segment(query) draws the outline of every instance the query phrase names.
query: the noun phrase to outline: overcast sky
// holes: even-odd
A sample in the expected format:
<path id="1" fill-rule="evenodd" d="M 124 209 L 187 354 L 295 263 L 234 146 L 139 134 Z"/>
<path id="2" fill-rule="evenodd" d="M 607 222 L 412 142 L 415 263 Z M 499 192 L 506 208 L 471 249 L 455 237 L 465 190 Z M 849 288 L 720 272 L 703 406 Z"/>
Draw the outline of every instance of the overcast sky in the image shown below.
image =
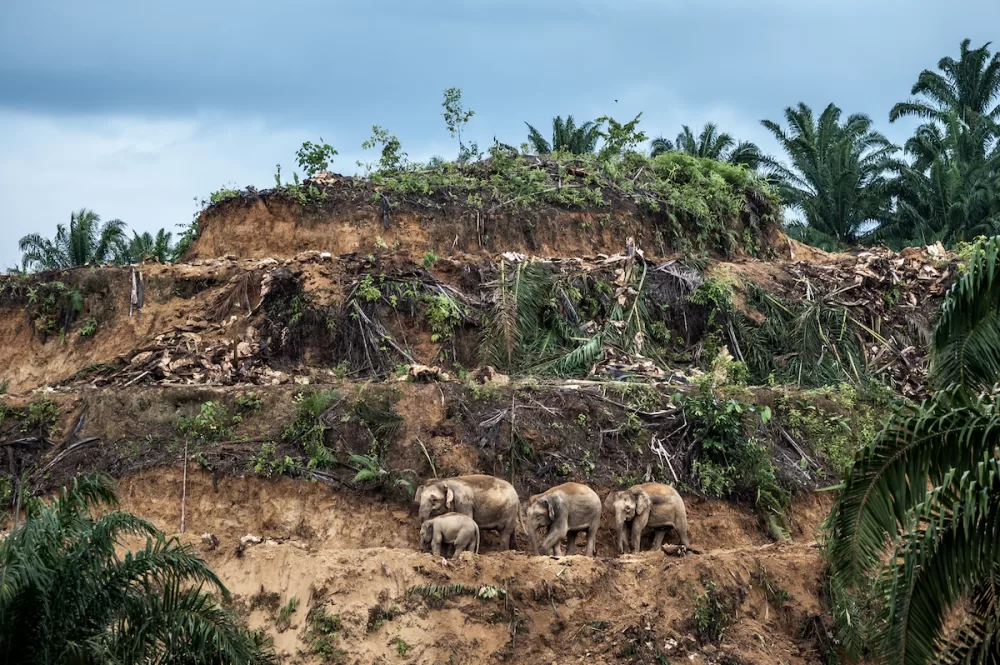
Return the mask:
<path id="1" fill-rule="evenodd" d="M 154 3 L 119 0 L 0 0 L 0 200 L 5 203 L 0 225 L 0 269 L 18 262 L 17 239 L 30 231 L 49 235 L 77 209 L 88 206 L 106 219 L 119 217 L 141 232 L 188 222 L 197 208 L 194 200 L 225 184 L 269 186 L 278 162 L 290 174 L 298 145 L 321 136 L 340 151 L 333 170 L 351 173 L 373 123 L 397 133 L 412 160 L 458 153 L 439 115 L 442 89 L 457 85 L 475 114 L 468 135 L 485 147 L 496 137 L 515 146 L 525 139 L 525 120 L 548 132 L 552 116 L 572 114 L 579 120 L 610 114 L 626 121 L 642 110 L 646 133 L 674 137 L 683 123 L 699 128 L 707 120 L 774 153 L 775 143 L 758 122 L 763 118 L 780 119 L 784 108 L 803 100 L 817 110 L 834 101 L 846 112 L 867 112 L 894 141 L 903 142 L 913 124 L 887 123 L 890 105 L 906 97 L 919 72 L 946 55 L 957 56 L 960 41 L 968 36 L 975 46 L 1000 37 L 1000 3 L 996 0 L 519 0 L 367 0 L 363 2 L 176 0 Z"/>

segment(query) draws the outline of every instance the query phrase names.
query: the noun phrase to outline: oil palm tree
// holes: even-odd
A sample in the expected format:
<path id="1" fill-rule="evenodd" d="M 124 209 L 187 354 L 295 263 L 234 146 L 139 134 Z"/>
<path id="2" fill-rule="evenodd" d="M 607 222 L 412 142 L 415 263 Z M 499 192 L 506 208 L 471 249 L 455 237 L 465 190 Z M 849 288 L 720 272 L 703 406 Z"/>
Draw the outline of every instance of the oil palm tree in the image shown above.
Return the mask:
<path id="1" fill-rule="evenodd" d="M 101 263 L 110 259 L 124 237 L 125 223 L 117 219 L 101 223 L 100 217 L 89 209 L 81 209 L 71 214 L 69 228 L 59 224 L 54 239 L 48 239 L 34 232 L 21 238 L 19 244 L 25 266 L 34 269 L 63 269 L 93 263 Z"/>
<path id="2" fill-rule="evenodd" d="M 859 644 L 855 633 L 860 626 L 870 626 L 866 654 L 876 662 L 909 665 L 932 663 L 1000 663 L 1000 405 L 994 386 L 1000 377 L 1000 236 L 977 244 L 967 272 L 947 293 L 933 336 L 930 381 L 936 392 L 925 404 L 903 408 L 859 455 L 844 479 L 843 488 L 829 520 L 831 581 L 844 643 Z M 956 617 L 950 613 L 960 608 L 965 611 L 959 626 L 945 630 Z M 873 616 L 856 616 L 850 608 L 867 607 Z"/>
<path id="3" fill-rule="evenodd" d="M 808 227 L 815 233 L 829 238 L 836 243 L 849 245 L 857 242 L 867 229 L 888 217 L 890 175 L 903 167 L 895 157 L 897 149 L 886 137 L 873 129 L 871 118 L 861 114 L 854 114 L 841 121 L 842 110 L 830 103 L 817 119 L 809 106 L 802 103 L 784 110 L 788 130 L 768 119 L 761 123 L 776 137 L 786 152 L 789 162 L 788 166 L 769 159 L 766 166 L 777 185 L 779 194 L 789 206 L 801 212 Z"/>
<path id="4" fill-rule="evenodd" d="M 556 151 L 562 151 L 574 154 L 588 154 L 594 152 L 600 137 L 601 123 L 594 121 L 588 121 L 578 127 L 572 115 L 568 115 L 565 120 L 560 116 L 554 117 L 551 143 L 532 125 L 525 123 L 529 129 L 528 142 L 535 154 L 550 154 Z"/>
<path id="5" fill-rule="evenodd" d="M 140 262 L 147 259 L 153 259 L 159 262 L 166 262 L 172 259 L 175 253 L 175 249 L 171 243 L 172 234 L 161 228 L 155 237 L 147 231 L 140 234 L 133 231 L 133 237 L 127 240 L 123 239 L 115 250 L 117 263 L 127 264 Z"/>
<path id="6" fill-rule="evenodd" d="M 688 125 L 683 125 L 682 130 L 673 142 L 662 137 L 654 138 L 650 144 L 651 156 L 655 157 L 666 152 L 681 152 L 694 156 L 722 161 L 737 165 L 743 165 L 755 170 L 764 160 L 759 148 L 751 142 L 738 142 L 728 133 L 718 131 L 718 127 L 713 123 L 706 123 L 697 138 Z"/>
<path id="7" fill-rule="evenodd" d="M 947 245 L 982 235 L 990 236 L 1000 232 L 1000 193 L 997 176 L 1000 165 L 1000 149 L 995 149 L 981 159 L 962 159 L 962 143 L 982 144 L 989 130 L 982 123 L 966 134 L 956 114 L 951 113 L 943 130 L 938 124 L 923 125 L 906 143 L 904 149 L 912 162 L 903 168 L 893 186 L 895 209 L 889 220 L 873 233 L 873 238 L 895 246 L 932 243 L 939 240 Z"/>
<path id="8" fill-rule="evenodd" d="M 895 105 L 890 113 L 890 121 L 911 115 L 926 120 L 903 147 L 912 162 L 903 172 L 896 186 L 897 210 L 891 222 L 878 234 L 880 239 L 896 244 L 931 233 L 946 243 L 997 232 L 1000 212 L 1000 188 L 997 183 L 1000 167 L 1000 54 L 990 54 L 989 44 L 971 50 L 969 39 L 961 43 L 959 59 L 944 57 L 938 64 L 939 72 L 924 70 L 911 90 L 915 98 Z"/>
<path id="9" fill-rule="evenodd" d="M 272 655 L 205 591 L 206 587 L 228 599 L 228 592 L 208 567 L 187 547 L 165 536 L 149 523 L 123 511 L 113 511 L 95 518 L 96 508 L 116 505 L 116 498 L 108 478 L 92 475 L 72 482 L 49 504 L 34 498 L 26 503 L 26 517 L 0 545 L 0 662 L 26 664 L 135 665 L 151 663 L 218 664 L 274 663 Z M 118 550 L 126 537 L 146 536 L 145 547 L 119 555 Z"/>
<path id="10" fill-rule="evenodd" d="M 942 58 L 937 65 L 940 72 L 923 70 L 910 92 L 918 98 L 896 104 L 890 112 L 890 122 L 905 116 L 913 116 L 946 125 L 954 114 L 965 127 L 974 127 L 982 123 L 995 126 L 1000 120 L 1000 53 L 990 53 L 988 43 L 977 49 L 970 49 L 970 39 L 961 42 L 959 60 L 949 57 Z"/>

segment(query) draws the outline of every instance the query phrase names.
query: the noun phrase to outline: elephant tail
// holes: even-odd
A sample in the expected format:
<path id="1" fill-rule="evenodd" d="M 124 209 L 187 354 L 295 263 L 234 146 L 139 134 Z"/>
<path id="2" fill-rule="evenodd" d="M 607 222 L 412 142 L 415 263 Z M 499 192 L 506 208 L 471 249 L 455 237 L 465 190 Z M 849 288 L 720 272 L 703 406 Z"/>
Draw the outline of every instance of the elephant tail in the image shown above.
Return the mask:
<path id="1" fill-rule="evenodd" d="M 480 529 L 477 523 L 475 534 L 476 538 L 475 539 L 475 554 L 479 555 L 480 545 Z"/>
<path id="2" fill-rule="evenodd" d="M 682 508 L 675 517 L 675 521 L 674 528 L 678 533 L 681 544 L 686 547 L 690 547 L 690 539 L 687 520 L 686 517 L 686 511 Z"/>

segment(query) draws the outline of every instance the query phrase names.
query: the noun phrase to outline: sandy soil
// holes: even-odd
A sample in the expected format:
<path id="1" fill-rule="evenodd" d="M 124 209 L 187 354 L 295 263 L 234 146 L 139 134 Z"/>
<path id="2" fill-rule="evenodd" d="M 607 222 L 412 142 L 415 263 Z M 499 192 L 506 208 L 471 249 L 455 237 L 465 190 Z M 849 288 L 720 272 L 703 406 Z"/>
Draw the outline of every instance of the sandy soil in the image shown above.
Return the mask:
<path id="1" fill-rule="evenodd" d="M 693 546 L 703 553 L 679 558 L 651 552 L 615 558 L 609 529 L 604 526 L 597 557 L 532 557 L 522 551 L 497 552 L 495 536 L 485 538 L 482 552 L 449 562 L 415 551 L 418 523 L 412 507 L 378 502 L 371 497 L 332 492 L 328 487 L 287 478 L 275 482 L 248 477 L 213 479 L 192 466 L 188 478 L 184 539 L 200 550 L 234 595 L 234 605 L 246 615 L 251 626 L 267 629 L 285 663 L 573 663 L 822 663 L 813 639 L 799 637 L 822 610 L 820 602 L 823 564 L 814 542 L 814 530 L 829 504 L 813 496 L 795 505 L 796 538 L 790 543 L 768 543 L 749 514 L 722 502 L 693 502 L 689 508 Z M 124 506 L 172 533 L 179 531 L 182 469 L 168 468 L 139 473 L 120 482 Z M 695 616 L 705 585 L 712 580 L 732 603 L 732 624 L 717 644 L 698 643 Z M 327 640 L 337 652 L 327 661 L 318 653 L 311 609 L 340 618 L 336 636 Z M 276 619 L 293 597 L 298 602 L 286 625 Z M 495 599 L 475 596 L 482 586 L 499 589 Z M 220 545 L 208 550 L 200 536 L 214 533 Z M 246 534 L 264 539 L 260 544 L 240 544 Z M 445 589 L 454 584 L 465 585 L 457 596 Z"/>

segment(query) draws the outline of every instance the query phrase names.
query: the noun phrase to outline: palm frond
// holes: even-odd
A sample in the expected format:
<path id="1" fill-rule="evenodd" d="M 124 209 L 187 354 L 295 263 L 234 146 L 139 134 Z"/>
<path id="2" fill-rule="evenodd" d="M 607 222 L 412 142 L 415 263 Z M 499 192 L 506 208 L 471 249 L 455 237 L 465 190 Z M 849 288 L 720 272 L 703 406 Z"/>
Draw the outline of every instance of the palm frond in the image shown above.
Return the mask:
<path id="1" fill-rule="evenodd" d="M 829 553 L 833 577 L 849 588 L 859 585 L 879 565 L 884 547 L 910 526 L 908 516 L 909 510 L 925 501 L 928 483 L 940 487 L 948 473 L 962 473 L 975 467 L 982 458 L 982 451 L 995 449 L 994 435 L 1000 406 L 995 402 L 978 402 L 955 408 L 954 394 L 939 397 L 920 407 L 913 407 L 901 413 L 860 454 L 844 481 L 844 487 L 831 516 L 832 539 Z"/>
<path id="2" fill-rule="evenodd" d="M 1000 264 L 1000 237 L 993 237 L 976 245 L 968 270 L 951 288 L 944 302 L 934 333 L 934 353 L 930 376 L 934 385 L 941 389 L 954 385 L 973 392 L 986 390 L 1000 379 Z"/>
<path id="3" fill-rule="evenodd" d="M 551 297 L 552 279 L 550 272 L 538 261 L 521 261 L 513 264 L 502 259 L 498 267 L 499 274 L 496 280 L 487 285 L 493 292 L 493 306 L 484 325 L 481 352 L 486 361 L 498 367 L 511 369 L 518 363 L 521 352 L 531 345 L 531 341 L 537 337 L 541 316 Z"/>
<path id="4" fill-rule="evenodd" d="M 528 143 L 536 154 L 546 155 L 552 153 L 552 147 L 549 143 L 535 127 L 526 122 L 529 131 L 528 138 Z"/>
<path id="5" fill-rule="evenodd" d="M 598 334 L 584 341 L 572 350 L 558 358 L 546 362 L 533 368 L 536 372 L 551 372 L 557 375 L 571 375 L 588 371 L 601 356 L 604 348 L 602 335 Z"/>
<path id="6" fill-rule="evenodd" d="M 0 640 L 6 657 L 15 653 L 19 663 L 161 663 L 224 662 L 238 664 L 273 663 L 273 654 L 203 590 L 206 586 L 228 600 L 228 590 L 192 549 L 156 530 L 152 525 L 125 512 L 115 511 L 96 517 L 97 507 L 117 503 L 110 480 L 102 476 L 88 476 L 74 481 L 49 504 L 33 498 L 24 519 L 0 545 Z M 147 535 L 145 548 L 118 554 L 126 536 Z"/>
<path id="7" fill-rule="evenodd" d="M 945 614 L 983 582 L 989 582 L 1000 565 L 1000 473 L 1000 463 L 993 452 L 987 452 L 976 465 L 962 471 L 950 470 L 944 476 L 940 485 L 925 495 L 926 499 L 910 511 L 907 533 L 891 560 L 899 561 L 892 572 L 889 612 L 892 619 L 883 629 L 878 640 L 882 662 L 903 665 L 923 665 L 936 661 L 941 649 Z M 988 632 L 979 635 L 978 648 L 989 646 L 995 649 L 997 636 Z M 979 622 L 995 628 L 997 618 L 993 616 Z M 971 644 L 959 644 L 958 649 L 969 649 Z"/>
<path id="8" fill-rule="evenodd" d="M 654 157 L 667 152 L 672 152 L 675 148 L 673 142 L 663 137 L 655 137 L 650 144 L 650 156 Z"/>

